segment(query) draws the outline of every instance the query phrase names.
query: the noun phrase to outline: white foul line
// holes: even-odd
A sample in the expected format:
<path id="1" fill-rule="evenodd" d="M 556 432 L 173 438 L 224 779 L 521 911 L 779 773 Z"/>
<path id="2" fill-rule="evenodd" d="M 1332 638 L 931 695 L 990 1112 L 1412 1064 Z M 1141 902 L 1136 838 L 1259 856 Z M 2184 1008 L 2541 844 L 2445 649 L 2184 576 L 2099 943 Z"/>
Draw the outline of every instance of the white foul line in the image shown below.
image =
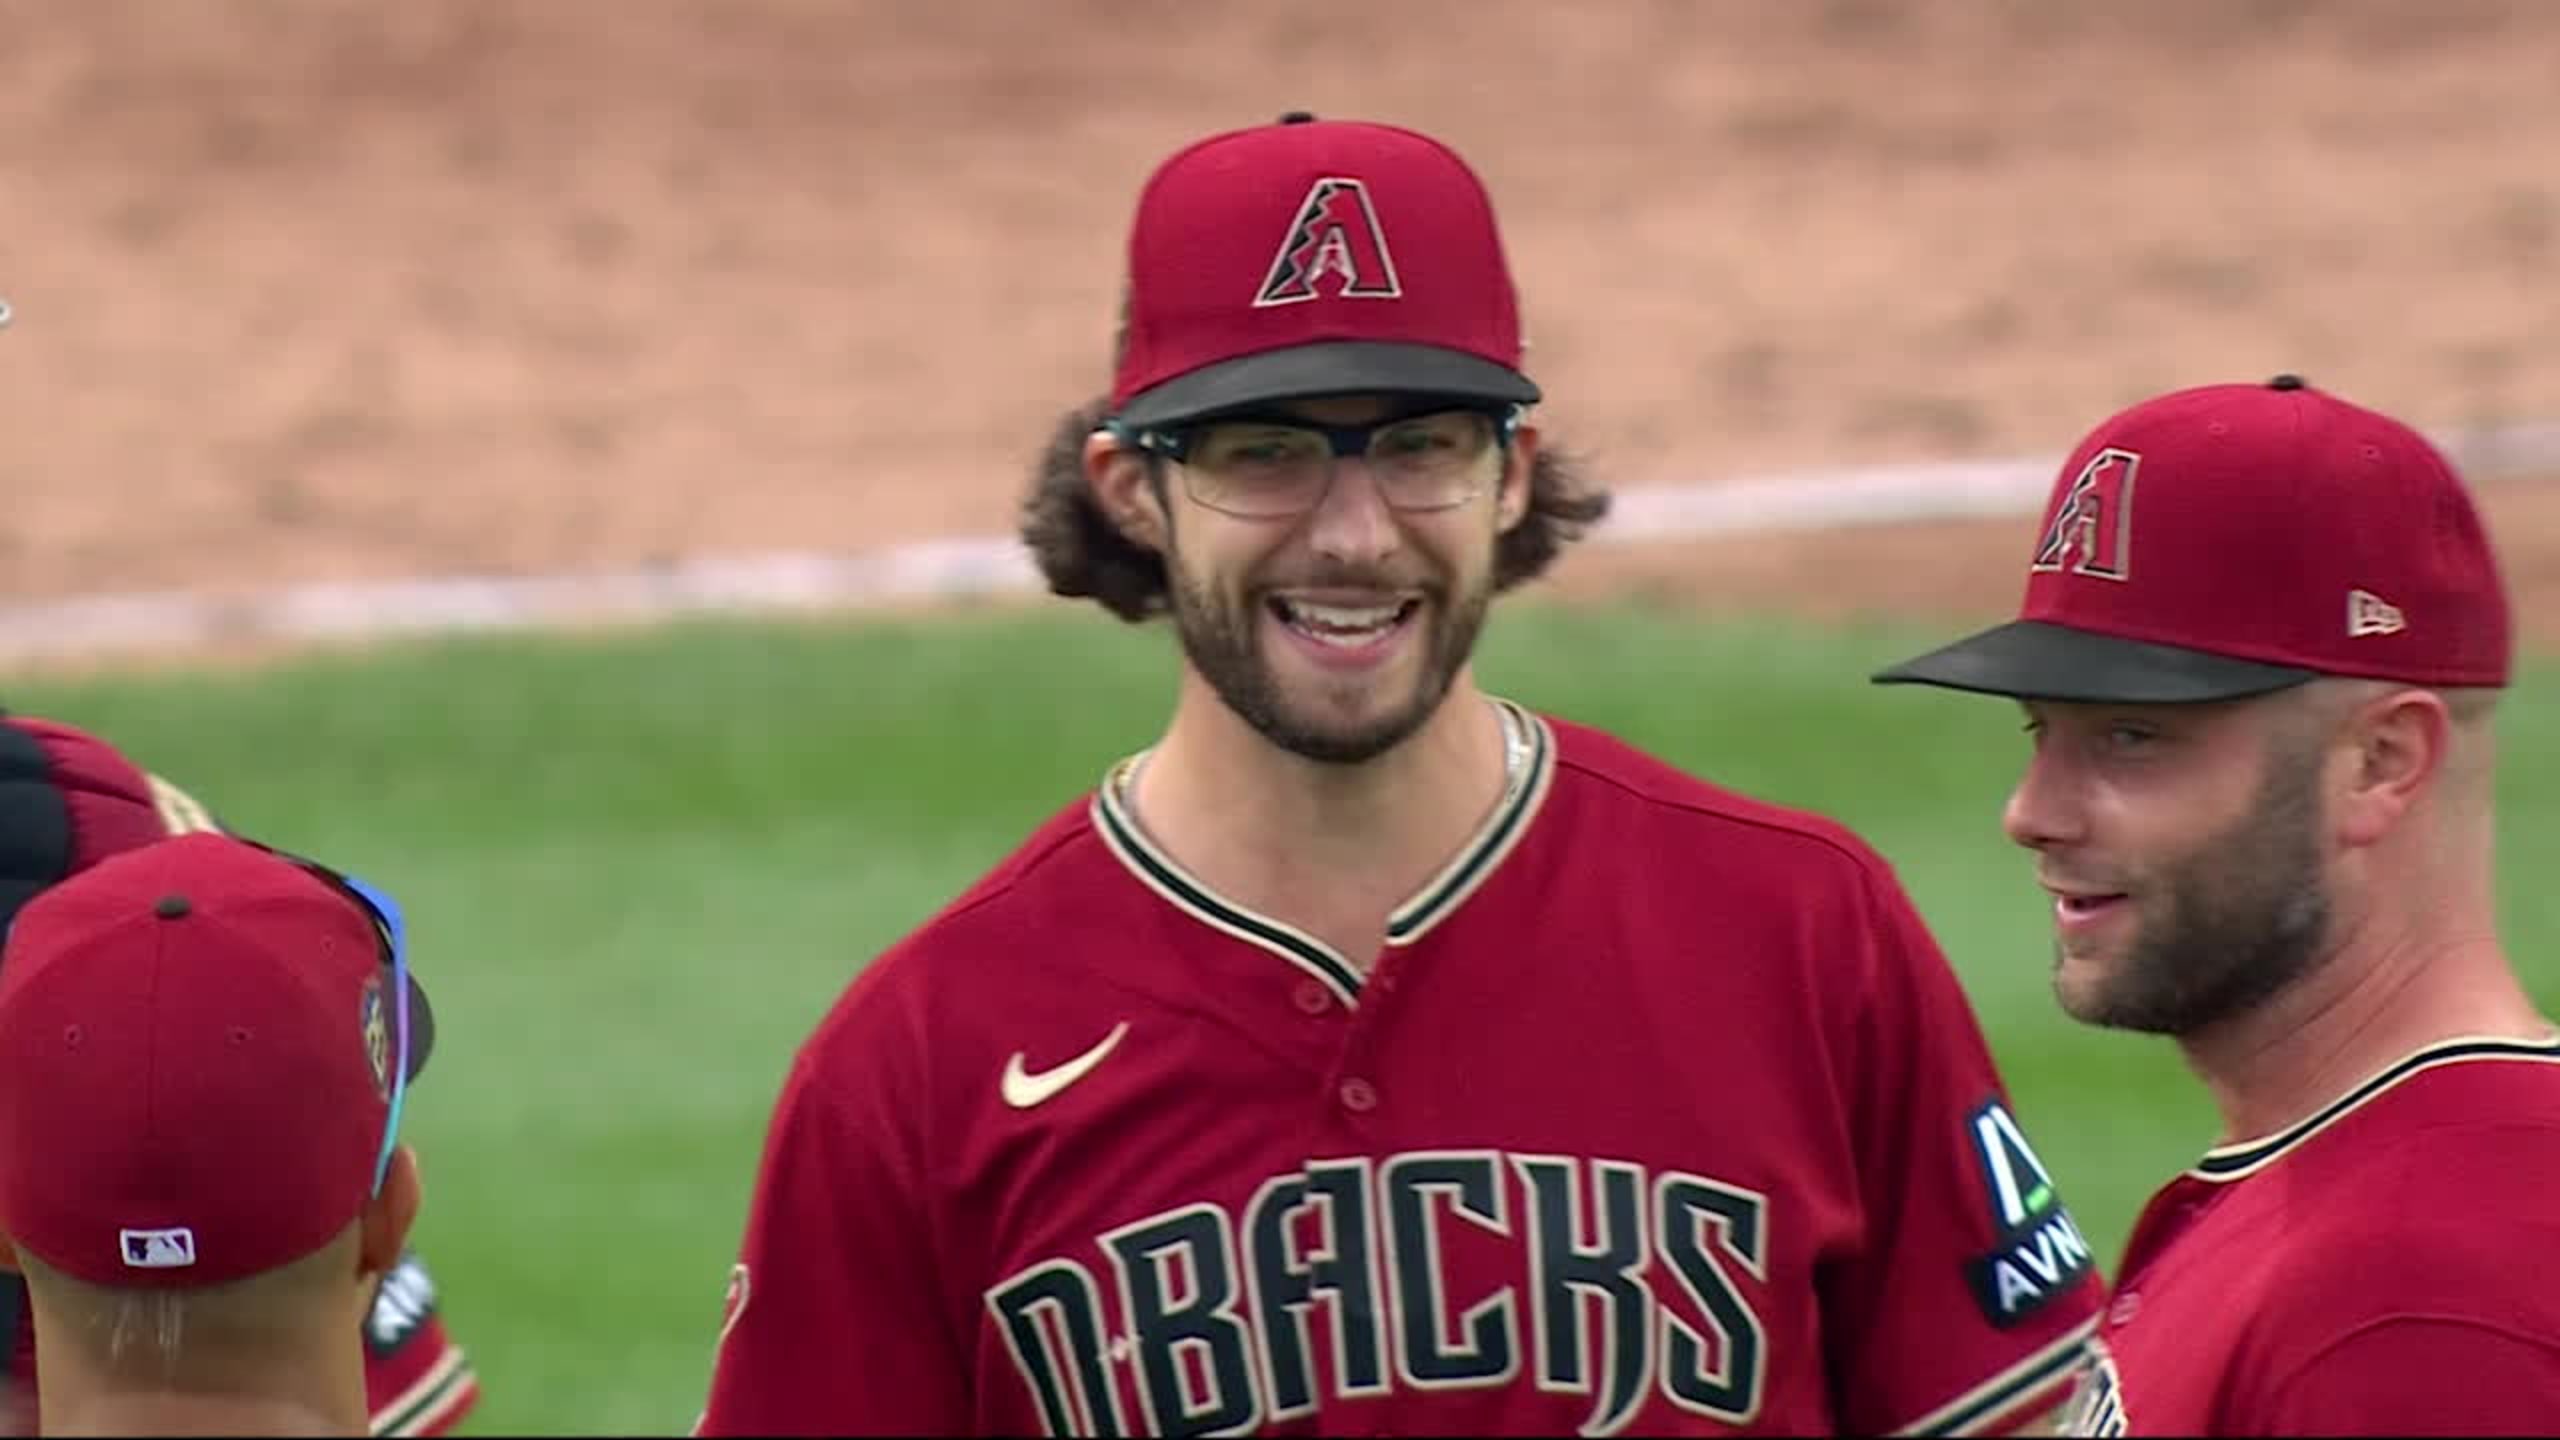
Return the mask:
<path id="1" fill-rule="evenodd" d="M 0 605 L 0 661 L 174 651 L 207 644 L 259 644 L 529 628 L 597 621 L 644 621 L 689 615 L 836 612 L 1036 591 L 1040 578 L 1016 537 L 982 536 L 909 542 L 850 552 L 783 552 L 687 558 L 651 569 L 528 577 L 444 576 L 370 583 L 300 582 L 237 596 L 173 591 L 94 595 Z M 1644 544 L 1757 533 L 2031 514 L 2046 498 L 2057 458 L 1871 466 L 1618 490 L 1612 512 L 1587 543 Z M 2560 421 L 2444 433 L 2433 437 L 2467 478 L 2482 481 L 2560 474 Z"/>

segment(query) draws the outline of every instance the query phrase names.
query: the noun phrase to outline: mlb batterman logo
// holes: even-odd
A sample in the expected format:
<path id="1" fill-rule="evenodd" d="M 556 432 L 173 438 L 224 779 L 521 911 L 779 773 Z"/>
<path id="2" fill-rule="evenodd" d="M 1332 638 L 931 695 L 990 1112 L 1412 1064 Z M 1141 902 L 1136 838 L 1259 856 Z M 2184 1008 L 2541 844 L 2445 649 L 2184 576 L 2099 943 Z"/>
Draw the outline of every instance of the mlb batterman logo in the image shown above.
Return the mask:
<path id="1" fill-rule="evenodd" d="M 2121 582 L 2130 579 L 2130 540 L 2135 482 L 2142 458 L 2134 452 L 2108 446 L 2092 456 L 2058 498 L 2051 518 L 2030 567 L 2033 572 L 2061 571 Z"/>
<path id="2" fill-rule="evenodd" d="M 196 1263 L 196 1242 L 190 1227 L 120 1230 L 120 1247 L 124 1263 L 131 1268 L 155 1269 L 188 1267 Z"/>
<path id="3" fill-rule="evenodd" d="M 1314 182 L 1285 233 L 1253 303 L 1258 308 L 1318 300 L 1326 276 L 1336 280 L 1332 293 L 1345 298 L 1396 298 L 1403 294 L 1385 234 L 1362 179 L 1328 176 Z"/>

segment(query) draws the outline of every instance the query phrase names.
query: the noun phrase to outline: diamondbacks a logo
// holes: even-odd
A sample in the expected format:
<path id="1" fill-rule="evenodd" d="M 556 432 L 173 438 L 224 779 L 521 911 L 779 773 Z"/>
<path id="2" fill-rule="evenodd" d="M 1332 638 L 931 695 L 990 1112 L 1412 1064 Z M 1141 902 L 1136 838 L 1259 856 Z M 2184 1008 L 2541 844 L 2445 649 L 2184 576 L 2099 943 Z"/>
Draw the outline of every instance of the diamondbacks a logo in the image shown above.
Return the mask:
<path id="1" fill-rule="evenodd" d="M 2110 446 L 2091 457 L 2059 497 L 2030 569 L 2037 572 L 2061 571 L 2118 581 L 2128 580 L 2133 499 L 2140 455 Z"/>
<path id="2" fill-rule="evenodd" d="M 1279 246 L 1254 301 L 1256 308 L 1309 301 L 1329 292 L 1341 297 L 1395 298 L 1401 295 L 1400 283 L 1385 235 L 1363 181 L 1345 176 L 1317 179 L 1301 204 Z"/>
<path id="3" fill-rule="evenodd" d="M 1970 1118 L 1970 1132 L 1998 1240 L 1993 1250 L 1968 1264 L 1968 1275 L 1983 1315 L 1995 1328 L 2008 1329 L 2071 1289 L 2092 1267 L 2092 1252 L 2060 1200 L 2052 1178 L 2005 1105 L 1994 1099 L 1977 1108 Z"/>
<path id="4" fill-rule="evenodd" d="M 370 1072 L 379 1097 L 387 1103 L 391 1093 L 392 1064 L 390 1019 L 381 977 L 377 976 L 367 981 L 360 1002 L 360 1030 Z"/>
<path id="5" fill-rule="evenodd" d="M 2358 588 L 2348 592 L 2347 635 L 2352 638 L 2398 634 L 2406 628 L 2403 611 L 2371 592 Z"/>

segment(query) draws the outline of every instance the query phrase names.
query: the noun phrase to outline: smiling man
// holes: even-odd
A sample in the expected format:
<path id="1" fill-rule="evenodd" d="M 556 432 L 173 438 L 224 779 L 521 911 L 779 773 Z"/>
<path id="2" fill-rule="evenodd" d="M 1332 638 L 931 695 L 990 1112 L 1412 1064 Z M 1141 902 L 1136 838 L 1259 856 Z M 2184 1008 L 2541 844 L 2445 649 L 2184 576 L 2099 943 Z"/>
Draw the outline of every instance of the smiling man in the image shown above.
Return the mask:
<path id="1" fill-rule="evenodd" d="M 2021 617 L 1878 675 L 2018 699 L 2033 743 L 2003 820 L 2053 901 L 2058 1002 L 2085 1023 L 2172 1036 L 2221 1109 L 2224 1142 L 2155 1196 L 2130 1238 L 2099 1352 L 2073 1421 L 2081 1434 L 2545 1434 L 2560 1417 L 2560 1303 L 2537 1259 L 2560 1249 L 2560 1037 L 2518 981 L 2496 937 L 2492 877 L 2495 701 L 2510 677 L 2509 603 L 2482 519 L 2446 460 L 2406 425 L 2282 376 L 2267 384 L 2204 386 L 2146 400 L 2092 430 L 2060 472 L 2031 561 Z"/>
<path id="2" fill-rule="evenodd" d="M 1169 723 L 967 893 L 865 970 L 798 1055 L 771 1123 L 702 1428 L 713 1433 L 1868 1433 L 2000 1429 L 2052 1406 L 2081 1356 L 2098 1297 L 2085 1244 L 2008 1106 L 1966 1000 L 1887 866 L 1838 824 L 1718 790 L 1599 733 L 1480 690 L 1469 662 L 1495 594 L 1536 577 L 1602 508 L 1533 427 L 1513 286 L 1483 187 L 1448 147 L 1396 127 L 1293 118 L 1193 144 L 1159 167 L 1139 200 L 1114 394 L 1064 425 L 1033 485 L 1024 532 L 1053 588 L 1134 620 L 1170 616 L 1184 658 Z"/>

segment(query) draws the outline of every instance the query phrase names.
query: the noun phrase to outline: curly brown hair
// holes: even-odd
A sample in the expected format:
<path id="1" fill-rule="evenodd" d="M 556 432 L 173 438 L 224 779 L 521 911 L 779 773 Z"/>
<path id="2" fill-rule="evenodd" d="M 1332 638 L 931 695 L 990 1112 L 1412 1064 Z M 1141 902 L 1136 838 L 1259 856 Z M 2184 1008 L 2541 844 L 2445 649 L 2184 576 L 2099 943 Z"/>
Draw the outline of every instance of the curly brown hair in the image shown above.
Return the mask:
<path id="1" fill-rule="evenodd" d="M 1163 556 L 1125 537 L 1094 500 L 1083 466 L 1084 442 L 1108 414 L 1107 402 L 1096 401 L 1062 415 L 1037 461 L 1031 487 L 1022 505 L 1020 532 L 1054 595 L 1093 599 L 1122 620 L 1138 623 L 1164 613 L 1169 603 Z M 1495 590 L 1507 590 L 1542 575 L 1563 549 L 1608 513 L 1611 493 L 1586 482 L 1574 457 L 1542 444 L 1531 465 L 1529 513 L 1497 539 L 1493 575 Z"/>

